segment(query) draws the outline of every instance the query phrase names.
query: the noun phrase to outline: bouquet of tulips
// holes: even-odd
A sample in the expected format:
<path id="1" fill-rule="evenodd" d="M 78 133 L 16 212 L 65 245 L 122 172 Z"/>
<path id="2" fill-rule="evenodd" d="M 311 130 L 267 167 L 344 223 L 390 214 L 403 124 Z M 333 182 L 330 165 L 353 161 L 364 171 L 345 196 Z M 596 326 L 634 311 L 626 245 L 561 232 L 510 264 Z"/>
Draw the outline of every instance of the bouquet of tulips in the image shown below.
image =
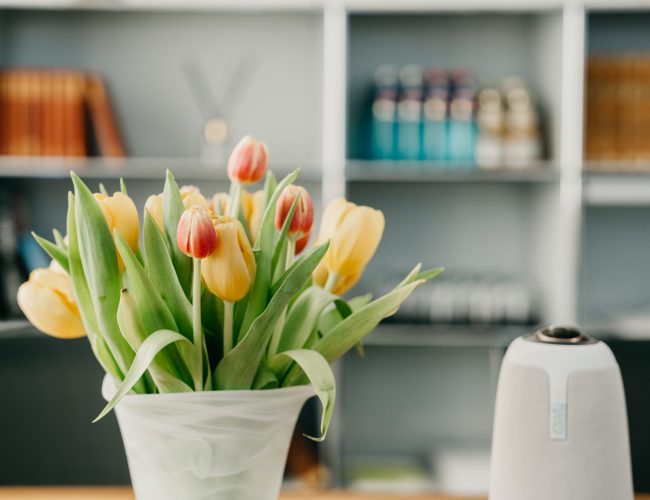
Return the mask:
<path id="1" fill-rule="evenodd" d="M 18 301 L 27 318 L 42 331 L 55 337 L 72 338 L 86 335 L 97 360 L 116 383 L 116 394 L 97 418 L 105 416 L 126 393 L 162 393 L 191 391 L 267 389 L 311 383 L 322 403 L 321 440 L 325 436 L 335 398 L 335 381 L 329 364 L 357 345 L 384 318 L 392 314 L 416 287 L 440 273 L 441 268 L 422 272 L 419 265 L 387 294 L 374 300 L 369 294 L 346 300 L 340 297 L 357 282 L 380 242 L 385 224 L 382 212 L 337 198 L 325 208 L 315 245 L 307 251 L 314 215 L 311 197 L 305 189 L 293 184 L 299 175 L 298 169 L 279 182 L 267 168 L 268 156 L 265 144 L 247 136 L 235 147 L 227 166 L 231 185 L 230 194 L 219 193 L 209 201 L 193 186 L 179 188 L 169 171 L 161 194 L 148 197 L 143 216 L 142 242 L 137 210 L 122 181 L 120 191 L 110 196 L 100 184 L 100 193 L 93 193 L 75 173 L 71 174 L 75 192 L 68 194 L 67 237 L 55 230 L 53 241 L 33 235 L 53 260 L 49 268 L 34 270 L 18 292 Z M 266 178 L 263 189 L 251 194 L 245 188 Z"/>

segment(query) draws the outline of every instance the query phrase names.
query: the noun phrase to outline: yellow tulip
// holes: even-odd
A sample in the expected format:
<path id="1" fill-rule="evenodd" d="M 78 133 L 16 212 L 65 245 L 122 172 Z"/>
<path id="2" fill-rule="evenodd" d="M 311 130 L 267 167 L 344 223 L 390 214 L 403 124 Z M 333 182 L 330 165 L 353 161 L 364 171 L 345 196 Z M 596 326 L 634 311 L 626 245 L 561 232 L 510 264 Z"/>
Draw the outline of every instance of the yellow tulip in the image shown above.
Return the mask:
<path id="1" fill-rule="evenodd" d="M 51 265 L 50 268 L 37 269 L 31 273 L 28 280 L 19 287 L 17 295 L 18 304 L 27 318 L 36 328 L 51 336 L 65 339 L 83 337 L 86 333 L 75 300 L 71 281 L 69 277 L 59 266 Z"/>
<path id="2" fill-rule="evenodd" d="M 257 236 L 262 222 L 262 218 L 265 210 L 265 194 L 263 190 L 259 190 L 251 195 L 249 215 L 247 217 L 247 221 L 253 243 L 256 243 Z"/>
<path id="3" fill-rule="evenodd" d="M 212 220 L 217 236 L 217 245 L 215 250 L 202 261 L 201 270 L 202 276 L 208 289 L 216 296 L 227 302 L 232 302 L 242 299 L 248 292 L 255 277 L 255 262 L 252 250 L 242 225 L 238 220 L 227 216 L 213 216 Z"/>
<path id="4" fill-rule="evenodd" d="M 120 192 L 116 192 L 111 196 L 107 196 L 101 193 L 95 193 L 94 196 L 98 202 L 103 213 L 112 235 L 115 229 L 125 240 L 131 249 L 135 252 L 138 247 L 139 225 L 137 208 L 129 196 Z"/>
<path id="5" fill-rule="evenodd" d="M 163 197 L 162 193 L 157 195 L 150 195 L 147 199 L 145 203 L 145 210 L 149 212 L 159 229 L 164 235 L 164 231 L 165 233 L 163 218 Z"/>
<path id="6" fill-rule="evenodd" d="M 192 192 L 183 197 L 182 198 L 185 209 L 189 209 L 193 206 L 198 206 L 206 210 L 209 210 L 210 206 L 209 202 L 206 199 L 200 192 Z"/>
<path id="7" fill-rule="evenodd" d="M 210 202 L 210 209 L 217 215 L 227 215 L 229 210 L 229 197 L 228 193 L 222 192 L 217 192 L 212 198 Z M 240 206 L 247 224 L 251 214 L 253 199 L 252 195 L 245 190 L 240 190 Z"/>
<path id="8" fill-rule="evenodd" d="M 364 206 L 358 206 L 341 198 L 332 201 L 326 208 L 323 214 L 319 236 L 317 240 L 318 245 L 330 239 L 330 246 L 325 256 L 314 272 L 314 281 L 321 286 L 325 286 L 329 282 L 329 286 L 335 294 L 343 294 L 358 282 L 366 266 L 372 258 L 381 240 L 385 224 L 383 212 Z"/>

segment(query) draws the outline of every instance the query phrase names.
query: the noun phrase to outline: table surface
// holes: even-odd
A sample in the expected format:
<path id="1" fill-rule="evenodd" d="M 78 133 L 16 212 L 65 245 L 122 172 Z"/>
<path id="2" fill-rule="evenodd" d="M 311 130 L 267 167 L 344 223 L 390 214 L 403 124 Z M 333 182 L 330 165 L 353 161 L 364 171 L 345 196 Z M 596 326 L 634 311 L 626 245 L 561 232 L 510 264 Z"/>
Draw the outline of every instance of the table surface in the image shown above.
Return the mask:
<path id="1" fill-rule="evenodd" d="M 0 487 L 0 499 L 23 500 L 79 500 L 83 499 L 102 500 L 133 500 L 133 495 L 130 488 L 118 487 L 104 487 L 100 488 L 80 487 L 46 487 L 42 488 L 26 487 Z M 402 496 L 398 497 L 354 494 L 343 492 L 322 492 L 318 493 L 296 492 L 286 492 L 281 495 L 281 500 L 361 500 L 371 498 L 379 500 L 406 500 L 410 499 L 425 500 L 485 500 L 475 497 L 462 497 L 430 496 L 408 497 Z M 636 500 L 650 500 L 650 495 L 639 495 Z"/>

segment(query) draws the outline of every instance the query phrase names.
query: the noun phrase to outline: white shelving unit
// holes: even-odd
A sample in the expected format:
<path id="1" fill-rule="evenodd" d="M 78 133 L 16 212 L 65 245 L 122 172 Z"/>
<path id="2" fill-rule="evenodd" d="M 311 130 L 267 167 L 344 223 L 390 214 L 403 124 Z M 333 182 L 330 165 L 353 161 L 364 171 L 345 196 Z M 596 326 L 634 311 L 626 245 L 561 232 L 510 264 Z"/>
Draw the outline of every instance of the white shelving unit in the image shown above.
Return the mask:
<path id="1" fill-rule="evenodd" d="M 303 182 L 317 192 L 317 205 L 341 195 L 382 208 L 388 217 L 384 245 L 367 274 L 371 276 L 394 264 L 396 254 L 408 261 L 421 258 L 427 264 L 518 275 L 538 288 L 542 321 L 592 324 L 589 310 L 600 308 L 602 298 L 588 289 L 616 285 L 616 273 L 605 273 L 609 282 L 584 278 L 608 263 L 605 256 L 591 251 L 591 245 L 608 240 L 604 233 L 615 221 L 611 210 L 629 209 L 638 233 L 650 202 L 650 176 L 583 175 L 584 69 L 590 48 L 589 19 L 595 12 L 650 13 L 650 0 L 324 0 L 0 0 L 0 65 L 76 65 L 106 73 L 132 155 L 120 169 L 100 159 L 89 159 L 84 166 L 64 160 L 0 159 L 0 183 L 27 192 L 31 207 L 52 206 L 48 213 L 34 213 L 36 230 L 63 226 L 67 168 L 72 166 L 90 180 L 115 185 L 121 176 L 135 183 L 134 196 L 140 205 L 155 181 L 161 186 L 164 169 L 172 168 L 179 177 L 216 191 L 225 185 L 224 164 L 199 160 L 201 123 L 179 71 L 188 52 L 220 69 L 231 68 L 238 58 L 249 57 L 256 68 L 232 125 L 237 134 L 251 132 L 269 142 L 274 169 L 283 174 L 297 166 L 304 167 Z M 492 81 L 516 72 L 527 78 L 547 115 L 548 159 L 528 171 L 445 171 L 432 164 L 400 162 L 368 162 L 357 152 L 360 108 L 372 68 L 381 62 L 470 66 Z M 465 361 L 494 368 L 494 350 L 502 350 L 509 333 L 451 330 L 434 337 L 428 326 L 402 327 L 386 323 L 366 345 L 369 353 L 389 347 L 417 351 L 420 347 L 489 349 L 492 353 L 489 363 L 472 350 Z M 339 473 L 341 456 L 364 449 L 360 441 L 346 448 L 342 444 L 346 429 L 359 429 L 358 420 L 344 425 L 339 417 L 326 444 L 330 462 Z M 630 294 L 650 293 L 650 287 L 638 285 L 613 301 L 623 305 Z M 636 264 L 645 265 L 650 278 L 650 260 L 637 253 L 631 256 Z M 489 403 L 476 417 L 489 421 L 492 412 Z M 346 386 L 338 411 L 354 396 Z M 418 358 L 417 373 L 426 377 L 426 360 Z M 444 355 L 429 358 L 432 365 L 445 365 Z M 345 369 L 358 374 L 354 362 L 345 361 Z M 481 231 L 490 231 L 490 241 L 481 240 Z M 444 435 L 443 428 L 434 428 L 434 436 Z M 369 373 L 382 368 L 376 364 L 369 367 Z"/>

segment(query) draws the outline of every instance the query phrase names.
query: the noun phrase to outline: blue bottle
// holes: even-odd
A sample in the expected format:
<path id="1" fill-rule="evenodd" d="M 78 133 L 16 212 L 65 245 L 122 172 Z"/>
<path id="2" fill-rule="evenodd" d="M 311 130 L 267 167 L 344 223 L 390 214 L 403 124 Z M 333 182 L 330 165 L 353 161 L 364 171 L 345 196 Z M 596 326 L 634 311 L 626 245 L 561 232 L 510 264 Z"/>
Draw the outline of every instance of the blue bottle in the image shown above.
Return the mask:
<path id="1" fill-rule="evenodd" d="M 431 69 L 426 74 L 427 90 L 423 108 L 422 147 L 423 159 L 428 161 L 439 162 L 436 166 L 442 167 L 449 156 L 448 149 L 449 119 L 449 82 L 445 70 Z"/>
<path id="2" fill-rule="evenodd" d="M 374 160 L 391 160 L 396 158 L 397 100 L 397 70 L 391 65 L 381 65 L 375 72 L 375 86 L 371 117 L 371 155 Z"/>
<path id="3" fill-rule="evenodd" d="M 422 160 L 422 111 L 423 105 L 422 92 L 423 77 L 421 67 L 414 65 L 409 65 L 402 68 L 399 75 L 401 88 L 401 92 L 397 109 L 397 157 L 401 160 Z"/>
<path id="4" fill-rule="evenodd" d="M 450 103 L 449 112 L 450 116 L 449 127 L 449 161 L 450 168 L 475 168 L 475 149 L 478 132 L 475 118 L 476 96 L 475 86 L 468 74 L 462 73 L 454 78 L 453 96 Z"/>

